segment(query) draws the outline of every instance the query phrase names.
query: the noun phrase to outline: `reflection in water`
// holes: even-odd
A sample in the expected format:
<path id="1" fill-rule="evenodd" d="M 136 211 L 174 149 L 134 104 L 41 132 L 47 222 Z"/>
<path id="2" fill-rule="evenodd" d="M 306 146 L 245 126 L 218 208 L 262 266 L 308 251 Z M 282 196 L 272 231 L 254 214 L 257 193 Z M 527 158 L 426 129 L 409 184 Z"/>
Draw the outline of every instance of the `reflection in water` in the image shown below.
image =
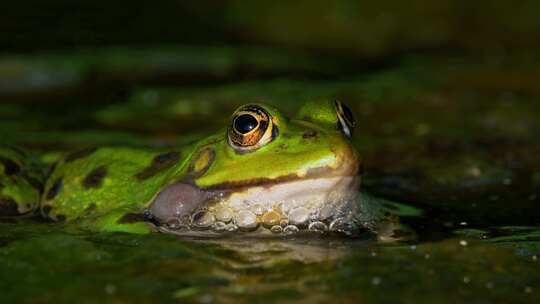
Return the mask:
<path id="1" fill-rule="evenodd" d="M 215 239 L 194 239 L 193 241 L 206 244 L 218 245 L 223 249 L 232 251 L 239 260 L 230 264 L 234 267 L 259 266 L 270 266 L 285 261 L 292 262 L 315 263 L 338 259 L 350 254 L 355 250 L 363 250 L 374 243 L 374 238 L 353 239 L 324 237 L 318 237 L 314 234 L 308 235 L 293 237 L 257 237 L 247 238 L 243 237 Z"/>

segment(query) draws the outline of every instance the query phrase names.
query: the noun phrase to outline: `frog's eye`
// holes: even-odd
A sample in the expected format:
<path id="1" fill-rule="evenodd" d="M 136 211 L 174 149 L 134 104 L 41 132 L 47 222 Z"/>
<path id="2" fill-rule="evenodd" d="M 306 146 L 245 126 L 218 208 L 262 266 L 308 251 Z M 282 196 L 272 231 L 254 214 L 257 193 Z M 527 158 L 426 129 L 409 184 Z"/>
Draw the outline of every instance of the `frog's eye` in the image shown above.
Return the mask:
<path id="1" fill-rule="evenodd" d="M 339 101 L 335 101 L 334 104 L 336 109 L 337 119 L 338 117 L 337 127 L 344 135 L 348 137 L 352 137 L 352 133 L 356 124 L 356 122 L 350 109 L 350 108 L 343 103 Z"/>
<path id="2" fill-rule="evenodd" d="M 232 122 L 228 131 L 229 144 L 238 151 L 247 152 L 258 148 L 272 141 L 277 134 L 277 128 L 274 124 L 271 116 L 263 107 L 256 105 L 245 105 L 238 109 L 233 115 Z"/>

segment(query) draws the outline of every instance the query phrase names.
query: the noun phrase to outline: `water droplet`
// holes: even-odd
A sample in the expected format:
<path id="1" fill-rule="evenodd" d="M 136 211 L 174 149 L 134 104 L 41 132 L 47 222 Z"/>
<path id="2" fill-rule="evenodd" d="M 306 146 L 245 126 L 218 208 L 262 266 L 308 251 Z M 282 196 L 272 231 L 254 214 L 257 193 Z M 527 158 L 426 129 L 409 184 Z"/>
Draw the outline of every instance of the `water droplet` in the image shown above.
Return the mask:
<path id="1" fill-rule="evenodd" d="M 426 253 L 424 256 L 425 259 L 430 259 L 431 256 L 429 256 L 431 255 Z"/>
<path id="2" fill-rule="evenodd" d="M 328 230 L 328 228 L 325 223 L 318 221 L 316 221 L 309 224 L 308 229 L 311 231 L 320 232 L 324 232 Z"/>
<path id="3" fill-rule="evenodd" d="M 373 257 L 376 257 L 377 256 L 377 252 L 374 251 L 369 254 Z"/>
<path id="4" fill-rule="evenodd" d="M 381 284 L 382 280 L 380 277 L 373 277 L 371 281 L 372 284 L 376 286 Z"/>
<path id="5" fill-rule="evenodd" d="M 416 245 L 412 245 L 411 244 L 410 249 L 414 251 L 415 249 L 416 251 L 417 247 Z"/>
<path id="6" fill-rule="evenodd" d="M 486 288 L 491 289 L 494 287 L 494 283 L 492 282 L 487 282 L 485 285 Z"/>
<path id="7" fill-rule="evenodd" d="M 237 224 L 239 228 L 244 229 L 253 229 L 257 227 L 258 225 L 257 218 L 255 214 L 249 211 L 245 210 L 238 212 L 235 219 Z"/>
<path id="8" fill-rule="evenodd" d="M 205 211 L 199 211 L 193 215 L 192 221 L 194 226 L 200 228 L 207 228 L 209 227 L 215 222 L 215 218 L 213 214 L 209 212 Z"/>
<path id="9" fill-rule="evenodd" d="M 506 178 L 503 180 L 503 184 L 506 185 L 510 185 L 512 184 L 512 180 L 510 178 Z"/>
<path id="10" fill-rule="evenodd" d="M 466 285 L 467 284 L 471 281 L 470 277 L 466 276 L 463 277 L 463 281 Z"/>
<path id="11" fill-rule="evenodd" d="M 302 225 L 306 223 L 308 221 L 309 217 L 309 212 L 306 208 L 302 207 L 299 207 L 294 209 L 289 212 L 289 219 L 291 224 L 298 225 Z"/>
<path id="12" fill-rule="evenodd" d="M 538 258 L 537 255 L 533 255 L 532 258 L 533 261 L 537 261 Z"/>
<path id="13" fill-rule="evenodd" d="M 298 232 L 299 232 L 299 228 L 293 225 L 290 225 L 286 226 L 283 230 L 284 233 L 288 235 L 294 234 Z"/>
<path id="14" fill-rule="evenodd" d="M 467 226 L 469 224 L 467 222 L 463 221 L 459 223 L 461 224 L 459 225 L 463 226 Z"/>
<path id="15" fill-rule="evenodd" d="M 218 207 L 214 212 L 216 220 L 226 223 L 230 222 L 231 221 L 233 217 L 233 213 L 231 209 L 226 207 Z"/>
<path id="16" fill-rule="evenodd" d="M 267 227 L 272 227 L 279 224 L 281 219 L 281 214 L 275 211 L 269 211 L 264 214 L 261 219 L 262 223 Z"/>
<path id="17" fill-rule="evenodd" d="M 277 233 L 275 234 L 281 233 L 283 232 L 283 228 L 281 226 L 277 225 L 276 225 L 272 227 L 271 226 L 270 231 L 273 233 Z"/>
<path id="18" fill-rule="evenodd" d="M 527 293 L 532 293 L 533 289 L 531 288 L 533 287 L 527 286 L 524 288 L 524 292 Z"/>
<path id="19" fill-rule="evenodd" d="M 469 243 L 465 240 L 460 240 L 459 243 L 461 246 L 467 246 L 468 244 Z"/>

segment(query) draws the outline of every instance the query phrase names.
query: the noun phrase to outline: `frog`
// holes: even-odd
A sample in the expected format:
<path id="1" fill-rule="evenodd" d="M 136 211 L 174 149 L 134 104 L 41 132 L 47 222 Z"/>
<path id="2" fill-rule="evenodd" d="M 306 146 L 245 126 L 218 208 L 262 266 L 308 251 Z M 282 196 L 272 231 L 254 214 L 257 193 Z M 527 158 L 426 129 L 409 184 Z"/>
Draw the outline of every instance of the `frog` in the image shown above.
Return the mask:
<path id="1" fill-rule="evenodd" d="M 182 235 L 220 235 L 233 233 L 278 234 L 294 234 L 303 231 L 322 233 L 340 233 L 351 235 L 361 231 L 374 230 L 382 211 L 374 204 L 361 203 L 358 190 L 361 182 L 362 159 L 351 140 L 356 123 L 350 108 L 340 101 L 317 100 L 306 102 L 293 117 L 285 115 L 271 105 L 257 102 L 244 104 L 234 111 L 227 125 L 213 134 L 186 145 L 164 149 L 124 147 L 89 147 L 62 155 L 49 169 L 39 188 L 20 181 L 18 191 L 29 197 L 5 200 L 10 207 L 2 215 L 21 215 L 35 213 L 51 221 L 75 224 L 83 229 L 94 231 L 140 233 L 159 232 Z M 4 179 L 14 177 L 4 161 Z"/>

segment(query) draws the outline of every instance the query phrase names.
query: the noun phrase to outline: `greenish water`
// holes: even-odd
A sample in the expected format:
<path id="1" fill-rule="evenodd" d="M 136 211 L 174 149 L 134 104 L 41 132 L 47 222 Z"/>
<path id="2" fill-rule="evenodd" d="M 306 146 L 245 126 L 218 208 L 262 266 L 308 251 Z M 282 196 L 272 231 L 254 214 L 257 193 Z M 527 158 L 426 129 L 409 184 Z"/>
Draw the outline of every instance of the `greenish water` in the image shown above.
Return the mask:
<path id="1" fill-rule="evenodd" d="M 291 113 L 309 98 L 338 98 L 354 108 L 358 122 L 354 143 L 366 164 L 362 188 L 370 194 L 423 209 L 423 215 L 401 219 L 418 233 L 418 242 L 385 244 L 373 240 L 326 237 L 305 237 L 254 239 L 246 235 L 219 239 L 188 239 L 165 235 L 89 234 L 65 226 L 28 219 L 0 222 L 0 290 L 5 303 L 93 303 L 100 301 L 115 303 L 211 303 L 286 302 L 319 303 L 332 301 L 350 303 L 536 303 L 540 302 L 540 218 L 537 205 L 540 198 L 540 120 L 540 91 L 535 80 L 540 76 L 540 66 L 532 65 L 529 57 L 472 58 L 465 56 L 402 56 L 393 64 L 370 68 L 331 58 L 272 52 L 250 49 L 167 49 L 132 50 L 102 49 L 90 55 L 83 52 L 49 55 L 8 57 L 0 63 L 0 89 L 0 142 L 18 145 L 51 159 L 60 152 L 89 145 L 144 146 L 169 146 L 189 142 L 225 124 L 236 105 L 259 99 Z"/>

